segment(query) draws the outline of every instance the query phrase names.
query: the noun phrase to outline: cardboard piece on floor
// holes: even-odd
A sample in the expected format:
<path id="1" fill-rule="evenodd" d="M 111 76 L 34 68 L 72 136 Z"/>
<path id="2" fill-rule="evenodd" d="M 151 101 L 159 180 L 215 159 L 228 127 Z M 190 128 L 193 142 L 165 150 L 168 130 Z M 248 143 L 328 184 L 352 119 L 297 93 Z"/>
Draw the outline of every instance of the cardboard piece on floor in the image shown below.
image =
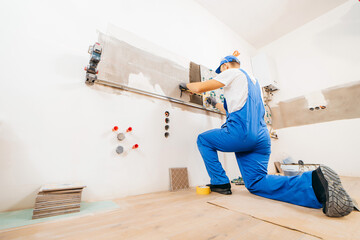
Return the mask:
<path id="1" fill-rule="evenodd" d="M 33 219 L 32 218 L 33 213 L 33 209 L 28 209 L 6 212 L 0 213 L 0 231 L 6 229 L 18 227 L 44 222 L 61 219 L 72 217 L 91 215 L 97 212 L 103 212 L 117 209 L 119 208 L 118 204 L 113 201 L 100 201 L 96 202 L 81 202 L 81 211 L 67 214 L 50 216 L 45 218 Z"/>
<path id="2" fill-rule="evenodd" d="M 360 212 L 354 211 L 348 216 L 341 218 L 330 218 L 323 214 L 321 209 L 312 209 L 294 205 L 257 196 L 250 193 L 243 187 L 239 191 L 239 187 L 233 187 L 234 191 L 233 195 L 221 197 L 214 200 L 209 201 L 209 203 L 235 211 L 252 216 L 252 217 L 273 223 L 290 229 L 294 229 L 311 235 L 326 239 L 360 239 Z M 360 183 L 360 178 L 353 178 L 354 184 L 343 184 L 351 196 L 355 198 L 358 196 L 358 190 L 352 194 L 351 189 Z M 345 185 L 351 186 L 348 189 Z"/>
<path id="3" fill-rule="evenodd" d="M 356 211 L 360 211 L 360 209 L 358 204 L 356 200 L 354 199 L 352 199 L 354 204 L 354 208 Z"/>

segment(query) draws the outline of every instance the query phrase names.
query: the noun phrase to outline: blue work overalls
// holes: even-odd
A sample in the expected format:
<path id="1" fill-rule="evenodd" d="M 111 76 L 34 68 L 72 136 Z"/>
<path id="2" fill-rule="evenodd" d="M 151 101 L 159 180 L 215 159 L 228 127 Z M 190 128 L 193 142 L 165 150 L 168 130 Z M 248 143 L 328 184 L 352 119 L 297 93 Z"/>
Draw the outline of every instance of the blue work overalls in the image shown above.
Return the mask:
<path id="1" fill-rule="evenodd" d="M 264 110 L 259 83 L 254 84 L 248 75 L 244 70 L 238 69 L 246 75 L 248 84 L 248 97 L 246 103 L 240 110 L 230 113 L 227 112 L 226 98 L 224 104 L 227 114 L 226 123 L 219 129 L 215 129 L 207 131 L 199 135 L 197 141 L 198 147 L 203 159 L 212 184 L 216 185 L 229 183 L 229 180 L 218 158 L 217 151 L 226 152 L 235 152 L 236 159 L 243 179 L 246 187 L 251 193 L 268 198 L 282 201 L 302 206 L 314 208 L 321 208 L 322 206 L 318 201 L 312 187 L 312 172 L 305 172 L 301 175 L 297 176 L 287 176 L 267 175 L 267 170 L 269 158 L 271 151 L 271 143 L 269 133 L 264 120 Z"/>

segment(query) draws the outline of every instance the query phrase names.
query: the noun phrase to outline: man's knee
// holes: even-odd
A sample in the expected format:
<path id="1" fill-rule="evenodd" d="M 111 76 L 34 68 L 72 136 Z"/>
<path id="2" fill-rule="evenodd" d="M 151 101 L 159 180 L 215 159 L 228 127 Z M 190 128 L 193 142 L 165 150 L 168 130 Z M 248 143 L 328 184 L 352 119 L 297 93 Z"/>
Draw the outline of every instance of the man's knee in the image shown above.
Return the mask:
<path id="1" fill-rule="evenodd" d="M 259 183 L 263 178 L 264 177 L 260 177 L 255 179 L 250 179 L 244 180 L 245 186 L 249 192 L 254 194 L 256 193 L 258 189 Z"/>
<path id="2" fill-rule="evenodd" d="M 256 188 L 254 186 L 250 185 L 251 186 L 245 186 L 249 192 L 254 194 L 256 192 Z"/>

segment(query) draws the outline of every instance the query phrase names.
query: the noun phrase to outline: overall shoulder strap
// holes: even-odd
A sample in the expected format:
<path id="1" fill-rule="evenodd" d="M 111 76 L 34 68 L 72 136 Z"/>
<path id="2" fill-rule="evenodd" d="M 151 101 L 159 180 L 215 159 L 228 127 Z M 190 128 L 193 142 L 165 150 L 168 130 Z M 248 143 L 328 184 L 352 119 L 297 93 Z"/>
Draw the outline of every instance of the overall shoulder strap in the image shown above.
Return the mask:
<path id="1" fill-rule="evenodd" d="M 249 80 L 250 78 L 246 71 L 240 68 L 239 70 L 243 72 L 246 76 Z"/>

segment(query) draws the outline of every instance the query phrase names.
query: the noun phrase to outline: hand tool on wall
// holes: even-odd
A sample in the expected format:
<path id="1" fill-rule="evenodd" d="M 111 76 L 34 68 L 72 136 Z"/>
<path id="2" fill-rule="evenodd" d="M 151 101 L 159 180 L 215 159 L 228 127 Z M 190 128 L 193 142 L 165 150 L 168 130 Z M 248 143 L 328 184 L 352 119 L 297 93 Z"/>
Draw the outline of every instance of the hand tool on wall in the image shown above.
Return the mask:
<path id="1" fill-rule="evenodd" d="M 180 92 L 181 90 L 180 97 L 182 97 L 182 93 L 185 92 L 187 92 L 194 95 L 202 96 L 202 94 L 200 94 L 194 93 L 189 90 L 186 85 L 186 83 L 180 83 L 179 86 Z"/>

